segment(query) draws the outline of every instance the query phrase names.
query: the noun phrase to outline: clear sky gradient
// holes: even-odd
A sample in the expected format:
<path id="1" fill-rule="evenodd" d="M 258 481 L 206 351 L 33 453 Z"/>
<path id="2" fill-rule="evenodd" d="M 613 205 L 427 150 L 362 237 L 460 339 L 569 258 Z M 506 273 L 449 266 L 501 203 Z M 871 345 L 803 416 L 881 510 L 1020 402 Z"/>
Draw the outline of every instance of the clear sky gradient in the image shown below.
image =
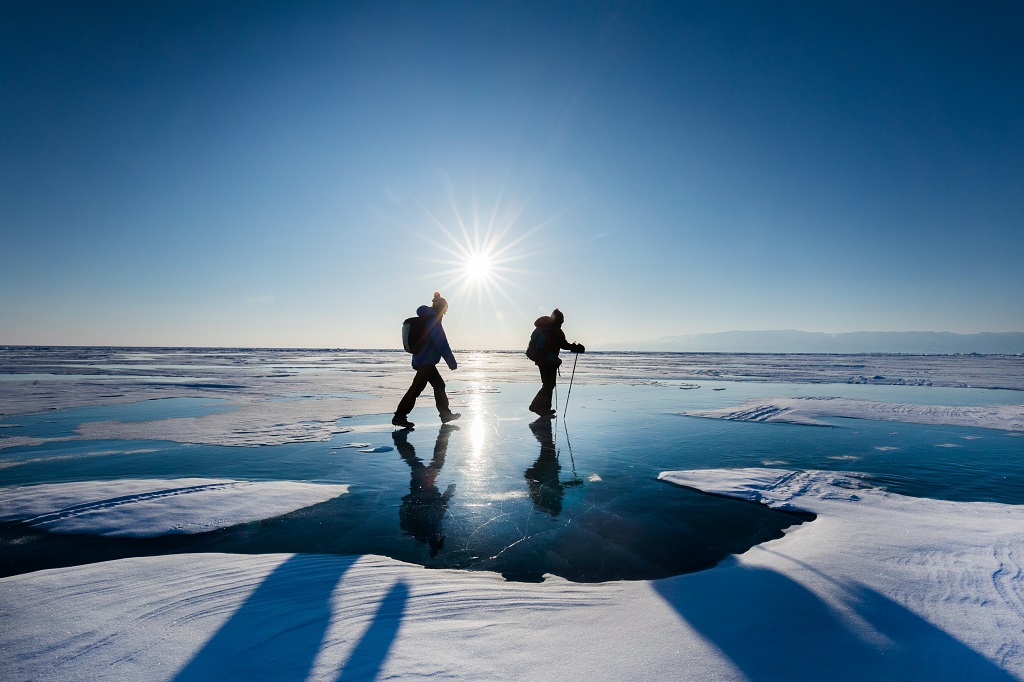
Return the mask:
<path id="1" fill-rule="evenodd" d="M 439 288 L 452 305 L 445 323 L 455 348 L 524 348 L 535 317 L 561 306 L 569 337 L 599 348 L 600 343 L 734 329 L 1011 331 L 1024 329 L 1024 10 L 1020 3 L 715 3 L 57 2 L 3 2 L 0 38 L 0 343 L 350 347 L 397 347 L 401 322 Z M 491 270 L 475 280 L 462 275 L 475 244 L 491 256 Z"/>

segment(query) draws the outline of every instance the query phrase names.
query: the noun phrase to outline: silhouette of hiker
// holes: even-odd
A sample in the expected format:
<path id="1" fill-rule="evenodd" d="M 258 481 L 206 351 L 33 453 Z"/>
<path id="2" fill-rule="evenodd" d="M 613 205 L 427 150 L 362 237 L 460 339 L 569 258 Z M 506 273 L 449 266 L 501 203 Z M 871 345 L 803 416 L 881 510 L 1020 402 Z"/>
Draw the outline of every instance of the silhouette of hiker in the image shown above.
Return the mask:
<path id="1" fill-rule="evenodd" d="M 553 436 L 551 419 L 540 418 L 530 424 L 530 428 L 540 444 L 540 454 L 532 466 L 525 471 L 530 496 L 536 509 L 556 517 L 561 513 L 564 494 L 564 487 L 559 479 L 560 465 L 558 461 Z"/>
<path id="2" fill-rule="evenodd" d="M 462 414 L 450 411 L 448 398 L 445 392 L 445 384 L 436 366 L 443 356 L 450 370 L 455 370 L 457 365 L 442 325 L 442 319 L 448 308 L 448 302 L 435 291 L 431 306 L 420 306 L 416 311 L 422 325 L 422 337 L 412 357 L 412 367 L 417 371 L 410 387 L 400 402 L 392 420 L 393 425 L 411 429 L 414 425 L 407 417 L 414 407 L 416 400 L 428 383 L 432 386 L 437 409 L 443 423 L 458 419 Z"/>
<path id="3" fill-rule="evenodd" d="M 540 372 L 542 385 L 529 407 L 531 411 L 543 417 L 552 417 L 556 413 L 551 406 L 552 393 L 556 385 L 557 370 L 560 365 L 559 350 L 563 349 L 578 353 L 585 353 L 585 347 L 581 344 L 567 342 L 562 326 L 564 319 L 563 313 L 557 307 L 550 316 L 539 317 L 535 322 L 535 329 L 531 336 L 526 355 L 537 364 Z"/>
<path id="4" fill-rule="evenodd" d="M 408 443 L 408 430 L 393 431 L 392 436 L 398 452 L 411 468 L 410 493 L 402 498 L 402 504 L 399 511 L 400 528 L 419 542 L 429 545 L 431 557 L 436 556 L 444 544 L 445 538 L 442 526 L 442 520 L 446 513 L 449 501 L 455 491 L 456 485 L 451 483 L 443 494 L 436 488 L 435 481 L 444 463 L 451 432 L 459 428 L 454 425 L 442 425 L 435 443 L 433 458 L 428 466 L 416 456 L 414 447 Z"/>

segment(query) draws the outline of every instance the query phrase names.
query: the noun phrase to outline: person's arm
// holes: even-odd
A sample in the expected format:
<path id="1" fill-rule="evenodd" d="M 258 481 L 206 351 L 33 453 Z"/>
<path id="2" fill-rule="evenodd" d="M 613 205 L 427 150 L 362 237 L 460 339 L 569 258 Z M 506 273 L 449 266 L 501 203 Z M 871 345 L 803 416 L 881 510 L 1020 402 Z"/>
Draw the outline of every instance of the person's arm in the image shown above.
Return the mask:
<path id="1" fill-rule="evenodd" d="M 434 328 L 434 338 L 435 346 L 445 360 L 450 370 L 457 370 L 457 364 L 442 326 L 439 322 Z"/>
<path id="2" fill-rule="evenodd" d="M 559 346 L 561 349 L 570 351 L 576 353 L 585 353 L 585 347 L 581 344 L 568 342 L 563 332 L 559 329 Z"/>

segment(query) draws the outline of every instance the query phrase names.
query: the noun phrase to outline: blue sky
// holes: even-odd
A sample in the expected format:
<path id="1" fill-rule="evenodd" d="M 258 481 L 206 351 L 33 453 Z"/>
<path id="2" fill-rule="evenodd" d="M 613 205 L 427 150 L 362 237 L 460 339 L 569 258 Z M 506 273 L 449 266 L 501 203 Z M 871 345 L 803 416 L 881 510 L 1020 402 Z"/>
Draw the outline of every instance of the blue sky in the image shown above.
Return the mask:
<path id="1" fill-rule="evenodd" d="M 401 320 L 440 289 L 451 301 L 446 326 L 456 348 L 524 348 L 535 317 L 559 305 L 566 313 L 569 336 L 589 344 L 734 329 L 1011 331 L 1024 329 L 1024 41 L 1024 11 L 1017 3 L 845 3 L 442 3 L 44 2 L 5 2 L 0 34 L 0 343 L 353 347 L 397 347 Z M 486 278 L 461 287 L 456 243 L 474 242 L 474 229 L 505 247 Z"/>

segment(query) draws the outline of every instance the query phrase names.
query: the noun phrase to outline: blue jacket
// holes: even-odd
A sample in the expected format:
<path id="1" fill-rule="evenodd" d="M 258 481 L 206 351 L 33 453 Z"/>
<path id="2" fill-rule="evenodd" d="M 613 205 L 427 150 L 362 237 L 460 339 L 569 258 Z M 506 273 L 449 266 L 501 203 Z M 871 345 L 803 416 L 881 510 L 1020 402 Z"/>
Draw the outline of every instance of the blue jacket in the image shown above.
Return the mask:
<path id="1" fill-rule="evenodd" d="M 432 306 L 423 305 L 418 308 L 416 312 L 419 317 L 424 319 L 424 330 L 426 338 L 419 351 L 414 354 L 412 360 L 412 366 L 415 370 L 422 366 L 436 365 L 443 357 L 451 370 L 455 370 L 458 366 L 452 352 L 440 319 Z"/>

